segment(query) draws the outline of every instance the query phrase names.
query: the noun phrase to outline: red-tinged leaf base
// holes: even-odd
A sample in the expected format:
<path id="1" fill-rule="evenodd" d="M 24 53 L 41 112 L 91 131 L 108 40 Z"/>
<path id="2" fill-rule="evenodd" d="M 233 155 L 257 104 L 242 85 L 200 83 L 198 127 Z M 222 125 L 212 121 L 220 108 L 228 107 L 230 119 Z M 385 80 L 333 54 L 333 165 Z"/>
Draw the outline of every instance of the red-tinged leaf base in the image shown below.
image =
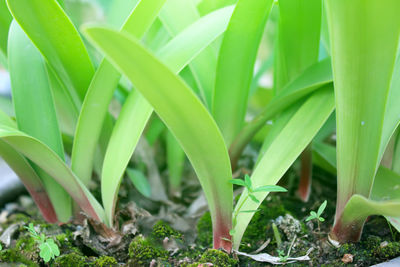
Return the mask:
<path id="1" fill-rule="evenodd" d="M 227 252 L 230 253 L 232 250 L 232 238 L 228 231 L 230 231 L 229 227 L 227 227 L 223 225 L 219 225 L 219 228 L 218 226 L 214 228 L 213 233 L 213 248 L 216 249 L 223 249 Z"/>
<path id="2" fill-rule="evenodd" d="M 57 223 L 58 221 L 54 208 L 46 192 L 36 190 L 30 187 L 26 186 L 26 187 L 37 206 L 42 214 L 43 217 L 47 222 L 52 223 Z"/>
<path id="3" fill-rule="evenodd" d="M 307 202 L 309 198 L 311 190 L 312 176 L 312 152 L 310 146 L 309 146 L 302 152 L 301 157 L 301 166 L 300 181 L 298 190 L 298 194 L 300 198 L 303 202 Z"/>
<path id="4" fill-rule="evenodd" d="M 329 235 L 330 239 L 341 244 L 352 242 L 357 242 L 360 240 L 365 221 L 364 220 L 360 220 L 347 223 L 344 223 L 340 221 L 342 220 L 337 220 L 339 221 L 336 221 Z"/>

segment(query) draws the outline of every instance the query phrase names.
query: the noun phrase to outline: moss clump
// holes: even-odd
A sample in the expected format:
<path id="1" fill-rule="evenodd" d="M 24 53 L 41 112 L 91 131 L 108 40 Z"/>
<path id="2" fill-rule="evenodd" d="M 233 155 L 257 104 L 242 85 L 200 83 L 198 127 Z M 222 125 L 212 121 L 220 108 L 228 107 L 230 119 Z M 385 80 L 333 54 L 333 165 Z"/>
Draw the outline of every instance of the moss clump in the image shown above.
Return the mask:
<path id="1" fill-rule="evenodd" d="M 26 258 L 19 250 L 15 249 L 8 249 L 0 251 L 0 262 L 5 263 L 18 263 L 23 264 L 29 267 L 36 267 L 40 266 L 36 263 Z"/>
<path id="2" fill-rule="evenodd" d="M 164 239 L 167 238 L 171 238 L 180 239 L 182 238 L 182 234 L 175 230 L 167 224 L 164 221 L 160 220 L 153 226 L 152 237 L 159 241 Z"/>
<path id="3" fill-rule="evenodd" d="M 222 251 L 213 249 L 208 249 L 206 252 L 205 251 L 199 260 L 198 263 L 194 263 L 196 264 L 201 263 L 199 264 L 206 263 L 210 263 L 217 267 L 227 267 L 236 266 L 238 262 L 232 258 L 226 253 Z M 193 264 L 192 264 L 194 266 L 198 266 Z"/>
<path id="4" fill-rule="evenodd" d="M 142 237 L 143 236 L 138 236 L 130 243 L 129 247 L 129 251 L 130 263 L 134 266 L 146 266 L 154 259 L 158 259 L 164 261 L 168 259 L 168 253 L 164 250 L 153 245 L 147 240 Z"/>
<path id="5" fill-rule="evenodd" d="M 386 245 L 382 247 L 380 246 L 377 248 L 376 253 L 377 257 L 378 257 L 382 259 L 391 259 L 400 255 L 400 242 L 391 242 Z"/>
<path id="6" fill-rule="evenodd" d="M 87 261 L 86 262 L 87 258 L 84 256 L 80 255 L 76 253 L 68 253 L 70 254 L 65 254 L 60 256 L 55 259 L 55 266 L 60 267 L 81 267 L 88 266 Z"/>
<path id="7" fill-rule="evenodd" d="M 272 201 L 264 202 L 259 207 L 260 211 L 256 212 L 246 230 L 243 236 L 242 240 L 242 244 L 239 251 L 246 251 L 244 252 L 252 251 L 260 246 L 267 238 L 267 236 L 273 236 L 272 227 L 271 221 L 275 219 L 280 216 L 284 216 L 284 215 L 289 213 L 280 202 L 275 200 L 270 200 Z"/>
<path id="8" fill-rule="evenodd" d="M 209 212 L 206 212 L 199 220 L 197 224 L 197 228 L 198 234 L 197 239 L 197 243 L 204 247 L 211 247 L 212 245 L 213 240 L 212 231 L 212 224 L 211 217 Z"/>
<path id="9" fill-rule="evenodd" d="M 117 266 L 118 264 L 118 263 L 114 257 L 105 256 L 101 256 L 93 262 L 93 265 L 97 267 L 110 267 Z"/>

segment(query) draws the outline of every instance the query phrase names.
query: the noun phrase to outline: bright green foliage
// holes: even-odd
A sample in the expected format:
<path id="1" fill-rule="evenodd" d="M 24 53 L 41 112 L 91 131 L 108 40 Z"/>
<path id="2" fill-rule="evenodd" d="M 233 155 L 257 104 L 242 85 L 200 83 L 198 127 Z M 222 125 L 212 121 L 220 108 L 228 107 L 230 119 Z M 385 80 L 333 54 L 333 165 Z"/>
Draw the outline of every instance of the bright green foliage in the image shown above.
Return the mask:
<path id="1" fill-rule="evenodd" d="M 334 101 L 332 88 L 328 86 L 323 89 L 314 93 L 300 108 L 285 126 L 281 132 L 271 144 L 254 170 L 251 179 L 253 186 L 258 187 L 264 184 L 276 184 L 290 166 L 310 142 L 325 122 L 334 109 Z M 254 213 L 238 213 L 237 218 L 237 225 L 235 226 L 234 243 L 234 248 L 239 248 L 240 240 L 246 228 Z M 239 207 L 244 210 L 256 210 L 259 204 L 246 198 L 247 194 L 246 190 L 242 194 L 236 206 L 235 213 Z M 268 194 L 268 192 L 256 192 L 254 194 L 258 200 L 263 200 Z"/>
<path id="2" fill-rule="evenodd" d="M 32 41 L 37 47 L 53 69 L 58 77 L 74 99 L 75 103 L 80 103 L 84 97 L 90 82 L 94 73 L 94 69 L 82 40 L 78 32 L 61 7 L 55 0 L 44 1 L 38 0 L 7 0 L 8 6 L 14 18 Z"/>
<path id="3" fill-rule="evenodd" d="M 62 159 L 64 159 L 64 151 L 59 127 L 56 115 L 48 74 L 46 63 L 37 49 L 22 30 L 18 24 L 14 21 L 10 28 L 9 41 L 8 48 L 9 66 L 12 88 L 14 107 L 18 129 L 38 139 L 44 143 L 55 152 Z M 37 166 L 32 165 L 42 180 L 44 185 L 55 208 L 59 220 L 63 222 L 68 221 L 71 215 L 71 201 L 67 193 L 46 173 Z"/>
<path id="4" fill-rule="evenodd" d="M 370 195 L 378 167 L 386 145 L 394 129 L 391 120 L 387 115 L 393 107 L 397 111 L 399 105 L 391 105 L 388 96 L 399 90 L 392 81 L 400 34 L 400 23 L 397 17 L 400 10 L 400 2 L 393 0 L 380 1 L 376 0 L 361 1 L 327 0 L 326 4 L 331 43 L 336 101 L 337 127 L 338 198 L 337 203 L 335 225 L 331 234 L 332 238 L 340 242 L 357 241 L 361 233 L 349 233 L 349 223 L 353 226 L 354 231 L 361 231 L 363 223 L 362 216 L 352 222 L 353 216 L 346 212 L 353 212 L 359 204 L 377 208 L 380 204 L 372 204 L 368 199 Z"/>
<path id="5" fill-rule="evenodd" d="M 308 217 L 307 217 L 306 221 L 314 220 L 315 219 L 321 222 L 323 222 L 326 220 L 322 217 L 321 216 L 327 205 L 327 201 L 325 200 L 320 206 L 317 212 L 313 211 L 310 212 L 310 216 Z"/>
<path id="6" fill-rule="evenodd" d="M 232 15 L 220 49 L 218 61 L 215 85 L 212 106 L 212 112 L 215 119 L 223 134 L 227 146 L 230 146 L 233 140 L 242 128 L 247 109 L 249 90 L 258 48 L 264 29 L 267 20 L 273 4 L 273 0 L 239 0 Z"/>
<path id="7" fill-rule="evenodd" d="M 87 35 L 130 80 L 153 107 L 181 145 L 192 164 L 204 189 L 214 222 L 214 228 L 222 227 L 221 231 L 230 231 L 226 227 L 230 228 L 232 212 L 232 187 L 228 182 L 232 175 L 228 153 L 221 134 L 210 114 L 184 82 L 180 79 L 135 40 L 117 32 L 99 28 L 86 29 Z M 223 240 L 213 240 L 219 244 Z M 223 238 L 230 238 L 229 234 Z M 169 90 L 174 87 L 174 91 Z M 208 140 L 213 140 L 212 144 Z"/>
<path id="8" fill-rule="evenodd" d="M 46 263 L 58 256 L 60 255 L 60 252 L 58 247 L 54 240 L 50 238 L 46 238 L 46 237 L 43 233 L 39 235 L 34 228 L 33 224 L 31 222 L 28 227 L 24 227 L 29 231 L 31 237 L 38 243 L 40 251 L 40 256 L 44 261 Z"/>
<path id="9" fill-rule="evenodd" d="M 128 176 L 134 185 L 137 190 L 142 194 L 147 197 L 150 197 L 151 195 L 151 188 L 147 178 L 145 176 L 142 172 L 138 170 L 132 169 L 127 168 L 126 172 Z"/>

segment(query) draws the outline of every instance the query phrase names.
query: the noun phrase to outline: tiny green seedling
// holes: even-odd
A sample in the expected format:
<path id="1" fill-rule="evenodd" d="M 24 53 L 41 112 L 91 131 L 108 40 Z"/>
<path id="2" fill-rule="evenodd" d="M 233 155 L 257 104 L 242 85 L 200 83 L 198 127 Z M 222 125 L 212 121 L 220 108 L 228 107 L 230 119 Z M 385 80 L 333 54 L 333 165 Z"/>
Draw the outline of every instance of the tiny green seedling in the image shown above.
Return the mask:
<path id="1" fill-rule="evenodd" d="M 291 250 L 293 246 L 296 239 L 296 237 L 295 235 L 292 241 L 288 250 L 287 254 L 282 250 L 277 249 L 279 259 L 279 263 L 280 262 L 284 263 L 288 261 L 288 259 L 290 256 Z"/>
<path id="2" fill-rule="evenodd" d="M 319 207 L 317 212 L 313 211 L 310 212 L 310 216 L 306 219 L 306 223 L 307 222 L 311 220 L 316 220 L 318 224 L 318 232 L 320 232 L 320 222 L 324 222 L 326 220 L 322 217 L 321 216 L 325 209 L 327 205 L 327 201 L 325 200 Z"/>
<path id="3" fill-rule="evenodd" d="M 283 250 L 277 250 L 280 263 L 281 262 L 286 262 L 288 258 L 288 254 L 287 256 Z"/>
<path id="4" fill-rule="evenodd" d="M 28 227 L 25 227 L 29 232 L 32 238 L 38 243 L 40 251 L 40 256 L 46 263 L 50 261 L 51 259 L 55 259 L 55 257 L 60 255 L 60 252 L 58 247 L 54 240 L 50 238 L 46 238 L 46 237 L 43 233 L 39 235 L 34 228 L 33 224 L 31 222 Z"/>
<path id="5" fill-rule="evenodd" d="M 257 203 L 261 203 L 260 202 L 254 194 L 254 193 L 261 192 L 286 192 L 288 191 L 284 188 L 280 186 L 274 185 L 268 185 L 262 186 L 255 188 L 253 186 L 250 177 L 246 174 L 244 178 L 244 180 L 238 179 L 231 179 L 229 182 L 232 184 L 241 186 L 246 188 L 247 190 L 247 194 L 244 200 L 244 201 L 241 202 L 239 207 L 235 210 L 233 217 L 233 229 L 235 226 L 237 221 L 237 217 L 239 213 L 249 213 L 256 212 L 259 210 L 247 210 L 241 211 L 242 207 L 249 197 L 253 202 Z M 230 232 L 231 236 L 232 235 L 236 232 L 232 229 Z"/>

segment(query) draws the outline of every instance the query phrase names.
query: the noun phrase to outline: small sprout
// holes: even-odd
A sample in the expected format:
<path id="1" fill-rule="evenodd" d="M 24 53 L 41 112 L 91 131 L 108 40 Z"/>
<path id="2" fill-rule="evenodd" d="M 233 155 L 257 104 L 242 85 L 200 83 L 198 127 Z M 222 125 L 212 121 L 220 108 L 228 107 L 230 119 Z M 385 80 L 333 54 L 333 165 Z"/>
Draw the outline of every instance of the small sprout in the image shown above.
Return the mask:
<path id="1" fill-rule="evenodd" d="M 288 259 L 288 254 L 287 256 L 283 250 L 277 250 L 280 263 L 281 262 L 286 262 Z"/>
<path id="2" fill-rule="evenodd" d="M 46 238 L 46 237 L 43 233 L 39 235 L 34 228 L 34 226 L 31 222 L 28 227 L 24 227 L 29 231 L 31 237 L 38 243 L 40 251 L 40 256 L 46 263 L 50 261 L 51 259 L 55 259 L 55 257 L 60 255 L 60 252 L 58 247 L 54 240 L 50 238 Z"/>
<path id="3" fill-rule="evenodd" d="M 278 247 L 282 244 L 282 241 L 281 236 L 277 227 L 275 223 L 272 223 L 272 226 L 274 237 Z"/>
<path id="4" fill-rule="evenodd" d="M 322 217 L 321 216 L 325 209 L 327 205 L 327 201 L 325 200 L 319 207 L 317 212 L 313 211 L 310 212 L 310 216 L 308 218 L 307 216 L 306 222 L 310 221 L 311 220 L 317 220 L 318 226 L 318 232 L 320 232 L 320 222 L 324 222 L 326 220 Z"/>
<path id="5" fill-rule="evenodd" d="M 3 249 L 1 243 L 0 244 L 0 251 Z"/>
<path id="6" fill-rule="evenodd" d="M 233 215 L 233 228 L 236 226 L 237 218 L 238 214 L 241 213 L 251 213 L 259 211 L 259 209 L 255 210 L 245 210 L 243 211 L 241 210 L 244 204 L 249 198 L 254 202 L 258 204 L 260 203 L 260 201 L 254 194 L 254 193 L 261 192 L 286 192 L 288 191 L 284 188 L 276 185 L 267 185 L 254 188 L 252 184 L 252 182 L 250 176 L 246 174 L 244 178 L 244 180 L 238 179 L 232 179 L 228 181 L 232 184 L 237 185 L 247 188 L 247 193 L 244 199 L 239 205 L 237 209 L 235 211 Z M 229 232 L 232 236 L 234 233 L 233 229 Z"/>

